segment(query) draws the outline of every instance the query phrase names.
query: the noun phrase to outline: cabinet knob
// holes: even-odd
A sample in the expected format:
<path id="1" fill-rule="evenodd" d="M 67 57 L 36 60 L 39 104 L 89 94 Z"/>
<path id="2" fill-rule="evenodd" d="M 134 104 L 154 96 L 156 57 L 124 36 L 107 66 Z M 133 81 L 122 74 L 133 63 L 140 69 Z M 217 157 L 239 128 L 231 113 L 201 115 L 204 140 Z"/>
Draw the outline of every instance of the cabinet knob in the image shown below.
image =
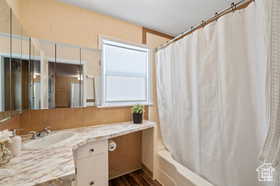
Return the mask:
<path id="1" fill-rule="evenodd" d="M 94 181 L 92 181 L 88 184 L 90 185 L 91 185 L 91 186 L 95 184 Z"/>
<path id="2" fill-rule="evenodd" d="M 94 152 L 94 149 L 93 148 L 88 151 L 93 152 Z"/>

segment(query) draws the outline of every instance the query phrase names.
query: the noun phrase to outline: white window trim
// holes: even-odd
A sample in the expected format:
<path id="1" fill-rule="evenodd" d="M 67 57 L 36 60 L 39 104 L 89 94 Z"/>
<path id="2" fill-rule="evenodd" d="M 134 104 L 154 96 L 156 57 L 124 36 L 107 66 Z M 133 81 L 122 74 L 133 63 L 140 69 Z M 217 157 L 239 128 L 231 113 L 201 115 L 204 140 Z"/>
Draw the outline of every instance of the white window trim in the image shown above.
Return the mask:
<path id="1" fill-rule="evenodd" d="M 152 76 L 151 71 L 152 73 L 151 54 L 151 50 L 145 45 L 126 42 L 106 37 L 102 36 L 100 37 L 99 38 L 100 44 L 99 46 L 102 51 L 100 68 L 101 66 L 101 76 L 99 82 L 100 82 L 99 89 L 100 91 L 96 94 L 97 96 L 97 107 L 103 108 L 108 107 L 121 107 L 132 106 L 136 104 L 148 105 L 148 106 L 153 104 L 151 103 L 152 97 Z M 145 79 L 146 81 L 146 99 L 144 100 L 136 100 L 126 101 L 128 100 L 120 101 L 106 101 L 106 73 L 103 47 L 104 43 L 117 43 L 118 48 L 120 45 L 126 48 L 138 50 L 145 52 L 147 52 L 147 75 Z M 128 48 L 127 45 L 131 45 Z"/>

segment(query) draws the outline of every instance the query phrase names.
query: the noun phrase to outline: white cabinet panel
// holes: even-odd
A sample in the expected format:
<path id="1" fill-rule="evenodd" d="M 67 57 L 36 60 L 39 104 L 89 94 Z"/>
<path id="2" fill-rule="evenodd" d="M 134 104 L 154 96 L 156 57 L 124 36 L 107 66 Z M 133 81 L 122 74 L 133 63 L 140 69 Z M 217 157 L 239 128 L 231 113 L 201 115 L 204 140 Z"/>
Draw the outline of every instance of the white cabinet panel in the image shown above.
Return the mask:
<path id="1" fill-rule="evenodd" d="M 84 146 L 79 148 L 75 153 L 76 167 L 76 186 L 108 186 L 109 179 L 108 172 L 108 141 L 106 140 L 107 141 L 102 141 L 90 143 Z M 94 149 L 93 151 L 91 150 Z"/>

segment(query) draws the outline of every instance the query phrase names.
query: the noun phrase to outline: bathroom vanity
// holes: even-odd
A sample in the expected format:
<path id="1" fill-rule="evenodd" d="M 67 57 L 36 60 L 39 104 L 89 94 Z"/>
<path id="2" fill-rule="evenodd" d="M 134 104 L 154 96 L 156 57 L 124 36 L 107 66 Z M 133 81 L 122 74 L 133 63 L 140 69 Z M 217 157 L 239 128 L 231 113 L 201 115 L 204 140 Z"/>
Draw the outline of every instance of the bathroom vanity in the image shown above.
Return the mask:
<path id="1" fill-rule="evenodd" d="M 19 186 L 30 186 L 61 185 L 66 186 L 70 185 L 77 186 L 104 186 L 108 185 L 109 178 L 108 173 L 108 140 L 112 138 L 136 132 L 154 128 L 156 124 L 153 122 L 145 121 L 141 124 L 137 125 L 130 122 L 118 123 L 97 126 L 63 130 L 54 132 L 50 135 L 41 139 L 31 140 L 24 143 L 24 148 L 21 155 L 13 159 L 1 169 L 6 169 L 8 173 L 0 175 L 0 185 Z"/>

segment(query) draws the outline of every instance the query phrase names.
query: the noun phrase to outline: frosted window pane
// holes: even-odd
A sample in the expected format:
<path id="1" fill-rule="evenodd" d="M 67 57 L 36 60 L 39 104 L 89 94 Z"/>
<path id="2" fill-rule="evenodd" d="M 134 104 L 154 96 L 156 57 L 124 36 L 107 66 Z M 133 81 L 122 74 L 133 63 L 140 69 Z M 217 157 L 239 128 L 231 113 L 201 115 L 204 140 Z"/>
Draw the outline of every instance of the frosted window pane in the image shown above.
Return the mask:
<path id="1" fill-rule="evenodd" d="M 146 99 L 146 79 L 142 77 L 131 77 L 111 76 L 107 76 L 106 79 L 106 101 L 145 101 Z"/>
<path id="2" fill-rule="evenodd" d="M 110 73 L 111 72 L 118 73 L 116 72 L 123 73 L 127 73 L 131 74 L 132 73 L 141 74 L 145 75 L 147 70 L 147 52 L 130 49 L 107 45 L 104 45 L 104 53 L 106 64 L 106 71 Z"/>

